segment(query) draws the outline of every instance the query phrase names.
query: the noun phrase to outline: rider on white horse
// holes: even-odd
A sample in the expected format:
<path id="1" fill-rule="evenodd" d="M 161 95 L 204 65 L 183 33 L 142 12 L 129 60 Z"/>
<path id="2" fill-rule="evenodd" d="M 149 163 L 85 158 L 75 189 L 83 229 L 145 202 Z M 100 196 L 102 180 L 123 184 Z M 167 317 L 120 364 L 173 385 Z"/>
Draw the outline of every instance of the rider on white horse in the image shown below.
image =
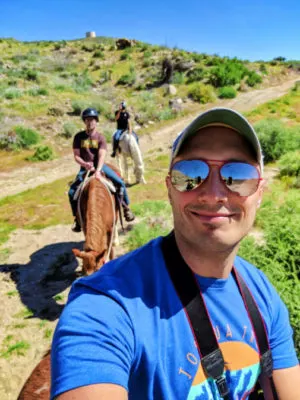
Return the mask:
<path id="1" fill-rule="evenodd" d="M 136 134 L 132 130 L 130 118 L 130 115 L 126 109 L 126 105 L 125 101 L 123 101 L 119 104 L 119 108 L 115 113 L 115 119 L 117 123 L 117 131 L 114 133 L 113 138 L 113 151 L 111 155 L 111 157 L 115 157 L 121 135 L 124 133 L 122 132 L 128 131 L 129 134 L 133 134 L 136 139 L 138 144 L 138 138 Z"/>

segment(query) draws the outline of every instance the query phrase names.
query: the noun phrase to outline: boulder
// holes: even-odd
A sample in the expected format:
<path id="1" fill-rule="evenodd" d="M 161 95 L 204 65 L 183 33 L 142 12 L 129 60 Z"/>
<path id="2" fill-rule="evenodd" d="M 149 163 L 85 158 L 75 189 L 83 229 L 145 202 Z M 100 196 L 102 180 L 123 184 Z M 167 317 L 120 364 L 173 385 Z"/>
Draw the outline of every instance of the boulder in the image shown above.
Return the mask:
<path id="1" fill-rule="evenodd" d="M 125 38 L 121 38 L 116 41 L 116 45 L 118 50 L 122 50 L 126 48 L 135 46 L 136 44 L 136 40 L 132 40 Z"/>
<path id="2" fill-rule="evenodd" d="M 175 86 L 170 84 L 166 86 L 166 93 L 173 96 L 177 94 L 177 90 Z"/>
<path id="3" fill-rule="evenodd" d="M 173 111 L 178 112 L 182 110 L 183 100 L 181 98 L 177 98 L 175 99 L 170 99 L 169 102 L 169 106 Z"/>

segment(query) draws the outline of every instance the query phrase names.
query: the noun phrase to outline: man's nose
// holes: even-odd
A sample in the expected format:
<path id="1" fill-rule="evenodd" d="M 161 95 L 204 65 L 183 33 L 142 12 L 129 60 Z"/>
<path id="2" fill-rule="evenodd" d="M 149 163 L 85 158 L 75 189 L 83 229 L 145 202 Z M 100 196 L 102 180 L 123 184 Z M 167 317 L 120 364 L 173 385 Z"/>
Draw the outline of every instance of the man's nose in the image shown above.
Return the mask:
<path id="1" fill-rule="evenodd" d="M 200 185 L 199 190 L 199 201 L 210 202 L 216 202 L 225 201 L 228 196 L 228 190 L 225 185 L 220 176 L 218 167 L 211 167 L 209 175 L 207 179 Z"/>

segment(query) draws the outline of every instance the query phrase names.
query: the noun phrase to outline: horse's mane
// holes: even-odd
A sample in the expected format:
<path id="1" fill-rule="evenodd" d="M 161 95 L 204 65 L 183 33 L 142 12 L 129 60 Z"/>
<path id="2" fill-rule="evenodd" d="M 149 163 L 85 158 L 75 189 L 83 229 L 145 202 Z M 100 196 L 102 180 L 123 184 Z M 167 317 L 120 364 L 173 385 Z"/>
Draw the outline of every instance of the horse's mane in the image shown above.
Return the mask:
<path id="1" fill-rule="evenodd" d="M 108 249 L 107 236 L 107 232 L 108 228 L 112 228 L 113 222 L 113 210 L 110 195 L 104 184 L 97 179 L 92 178 L 85 189 L 86 192 L 88 192 L 85 198 L 87 202 L 87 212 L 85 224 L 85 236 L 86 234 L 84 250 L 87 251 L 93 251 L 102 253 Z"/>

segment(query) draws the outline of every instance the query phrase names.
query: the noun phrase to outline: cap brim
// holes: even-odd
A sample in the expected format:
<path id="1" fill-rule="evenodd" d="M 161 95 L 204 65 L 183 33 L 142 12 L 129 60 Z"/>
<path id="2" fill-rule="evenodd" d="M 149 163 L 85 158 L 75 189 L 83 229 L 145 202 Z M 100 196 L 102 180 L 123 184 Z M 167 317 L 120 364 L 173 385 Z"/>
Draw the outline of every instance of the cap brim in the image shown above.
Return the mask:
<path id="1" fill-rule="evenodd" d="M 183 143 L 201 129 L 211 125 L 225 125 L 235 130 L 247 139 L 251 144 L 257 155 L 257 161 L 259 162 L 262 174 L 263 168 L 263 160 L 261 148 L 258 138 L 254 130 L 247 120 L 240 114 L 232 109 L 224 108 L 213 108 L 201 114 L 195 119 L 193 120 L 191 124 L 186 127 L 175 141 L 172 151 L 172 160 L 176 157 Z"/>

